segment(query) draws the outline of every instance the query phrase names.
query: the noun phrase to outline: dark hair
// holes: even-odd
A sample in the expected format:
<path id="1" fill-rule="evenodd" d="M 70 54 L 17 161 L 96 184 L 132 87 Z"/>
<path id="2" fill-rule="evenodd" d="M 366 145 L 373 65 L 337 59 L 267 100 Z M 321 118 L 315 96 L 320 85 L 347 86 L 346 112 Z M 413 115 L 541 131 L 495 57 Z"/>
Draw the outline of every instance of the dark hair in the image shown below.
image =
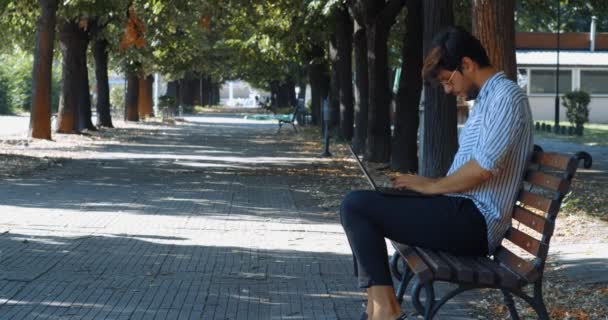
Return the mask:
<path id="1" fill-rule="evenodd" d="M 432 42 L 431 48 L 425 58 L 421 76 L 427 81 L 437 78 L 441 69 L 452 71 L 455 70 L 460 70 L 462 58 L 467 57 L 474 61 L 481 67 L 487 67 L 491 65 L 486 52 L 479 40 L 461 27 L 449 27 L 437 33 Z"/>

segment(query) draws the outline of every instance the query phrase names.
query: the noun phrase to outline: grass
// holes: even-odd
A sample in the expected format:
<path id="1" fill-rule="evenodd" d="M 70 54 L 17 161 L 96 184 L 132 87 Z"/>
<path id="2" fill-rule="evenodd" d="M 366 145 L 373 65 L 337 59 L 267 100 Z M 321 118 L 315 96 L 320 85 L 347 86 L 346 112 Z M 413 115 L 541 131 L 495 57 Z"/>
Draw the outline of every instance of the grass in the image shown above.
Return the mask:
<path id="1" fill-rule="evenodd" d="M 590 123 L 586 124 L 585 123 L 583 136 L 578 136 L 558 135 L 554 133 L 535 131 L 535 136 L 544 138 L 548 138 L 560 140 L 590 146 L 608 146 L 608 124 L 588 124 Z M 560 122 L 560 126 L 571 126 L 569 122 Z M 549 121 L 539 121 L 542 123 L 553 125 L 553 122 Z"/>

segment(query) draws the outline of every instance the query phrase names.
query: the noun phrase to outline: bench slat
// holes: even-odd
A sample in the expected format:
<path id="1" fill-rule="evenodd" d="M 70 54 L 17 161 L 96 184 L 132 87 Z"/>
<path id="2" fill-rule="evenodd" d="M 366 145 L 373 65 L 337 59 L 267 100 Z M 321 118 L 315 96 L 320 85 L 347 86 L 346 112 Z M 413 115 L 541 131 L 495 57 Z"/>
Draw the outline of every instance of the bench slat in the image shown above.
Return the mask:
<path id="1" fill-rule="evenodd" d="M 454 272 L 455 277 L 458 281 L 466 283 L 470 283 L 474 281 L 474 271 L 466 264 L 461 262 L 459 258 L 452 255 L 452 254 L 445 252 L 439 252 L 439 254 L 451 267 Z"/>
<path id="2" fill-rule="evenodd" d="M 521 231 L 512 227 L 508 231 L 506 238 L 510 240 L 513 243 L 535 256 L 541 255 L 546 252 L 546 248 L 547 246 L 540 241 Z"/>
<path id="3" fill-rule="evenodd" d="M 423 281 L 428 281 L 433 278 L 433 274 L 430 268 L 414 249 L 414 247 L 409 246 L 393 242 L 393 245 L 398 252 L 405 261 L 413 273 L 417 275 Z"/>
<path id="4" fill-rule="evenodd" d="M 537 271 L 534 267 L 532 263 L 526 261 L 513 253 L 507 249 L 503 247 L 499 247 L 496 251 L 495 255 L 502 264 L 509 269 L 514 272 L 528 282 L 533 282 L 537 279 L 538 275 Z"/>
<path id="5" fill-rule="evenodd" d="M 560 170 L 565 170 L 569 169 L 571 157 L 557 153 L 543 152 L 533 152 L 532 162 L 539 164 L 542 166 L 549 167 Z"/>
<path id="6" fill-rule="evenodd" d="M 515 274 L 507 269 L 499 265 L 495 262 L 487 258 L 483 257 L 484 258 L 477 258 L 477 262 L 482 265 L 488 269 L 492 270 L 498 279 L 498 284 L 503 287 L 512 288 L 512 289 L 520 287 L 521 281 L 519 277 Z"/>
<path id="7" fill-rule="evenodd" d="M 540 187 L 563 194 L 567 193 L 569 186 L 569 181 L 553 175 L 533 170 L 528 170 L 525 177 L 525 181 L 530 183 L 533 185 Z"/>
<path id="8" fill-rule="evenodd" d="M 544 233 L 546 228 L 553 227 L 552 223 L 543 217 L 533 213 L 526 209 L 518 206 L 516 206 L 512 214 L 512 218 L 522 223 L 528 227 L 540 233 Z"/>
<path id="9" fill-rule="evenodd" d="M 448 264 L 438 255 L 432 250 L 428 249 L 419 248 L 417 247 L 416 249 L 419 254 L 427 263 L 432 269 L 434 274 L 435 279 L 444 280 L 451 280 L 452 276 L 452 271 Z"/>
<path id="10" fill-rule="evenodd" d="M 496 282 L 496 278 L 494 273 L 478 263 L 475 258 L 471 257 L 466 257 L 458 257 L 458 260 L 462 263 L 467 265 L 473 270 L 474 274 L 475 281 L 483 285 L 487 285 L 494 286 Z"/>
<path id="11" fill-rule="evenodd" d="M 553 204 L 553 200 L 544 197 L 540 195 L 536 194 L 523 190 L 521 190 L 518 199 L 523 205 L 532 207 L 541 211 L 547 214 L 551 208 Z"/>

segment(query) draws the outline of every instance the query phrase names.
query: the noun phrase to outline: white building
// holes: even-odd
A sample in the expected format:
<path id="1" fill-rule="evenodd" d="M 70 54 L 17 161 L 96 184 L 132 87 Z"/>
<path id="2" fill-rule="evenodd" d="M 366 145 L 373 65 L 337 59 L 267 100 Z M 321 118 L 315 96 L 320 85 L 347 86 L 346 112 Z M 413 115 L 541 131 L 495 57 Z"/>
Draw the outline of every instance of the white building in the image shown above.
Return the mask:
<path id="1" fill-rule="evenodd" d="M 608 51 L 573 51 L 560 51 L 559 61 L 560 65 L 559 84 L 560 94 L 579 89 L 585 91 L 591 95 L 589 121 L 595 123 L 608 123 Z M 518 69 L 518 82 L 527 92 L 533 114 L 534 120 L 554 120 L 555 114 L 555 93 L 557 54 L 556 50 L 518 50 L 516 54 Z M 564 108 L 560 97 L 560 121 L 567 121 Z"/>

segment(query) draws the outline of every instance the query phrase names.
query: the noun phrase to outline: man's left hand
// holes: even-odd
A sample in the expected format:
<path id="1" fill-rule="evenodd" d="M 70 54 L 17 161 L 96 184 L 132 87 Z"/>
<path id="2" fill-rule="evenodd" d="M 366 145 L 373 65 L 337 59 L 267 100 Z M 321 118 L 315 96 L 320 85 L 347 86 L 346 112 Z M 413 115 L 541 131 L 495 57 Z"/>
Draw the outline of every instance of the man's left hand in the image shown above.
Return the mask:
<path id="1" fill-rule="evenodd" d="M 404 175 L 399 175 L 392 178 L 391 179 L 393 186 L 400 189 L 403 188 L 412 190 L 420 193 L 427 194 L 436 194 L 434 187 L 437 179 L 425 177 L 417 175 L 407 174 L 402 174 Z"/>

